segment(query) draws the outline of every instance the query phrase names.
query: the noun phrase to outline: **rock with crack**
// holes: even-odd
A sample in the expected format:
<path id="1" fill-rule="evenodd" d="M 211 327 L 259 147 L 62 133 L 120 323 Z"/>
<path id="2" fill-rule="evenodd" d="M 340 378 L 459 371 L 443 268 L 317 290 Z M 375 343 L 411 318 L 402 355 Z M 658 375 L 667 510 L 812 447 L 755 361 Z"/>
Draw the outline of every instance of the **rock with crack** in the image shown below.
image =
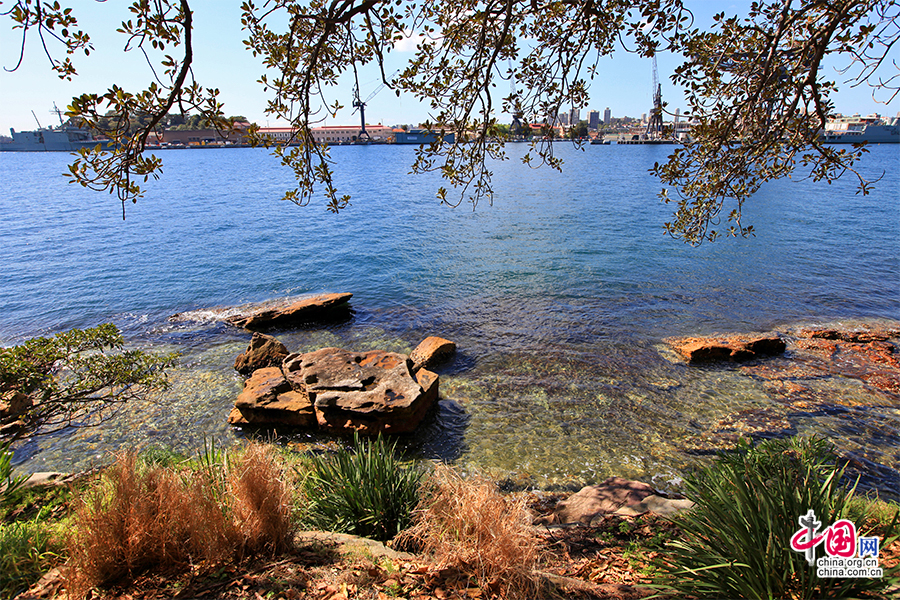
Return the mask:
<path id="1" fill-rule="evenodd" d="M 236 400 L 234 408 L 229 416 L 229 423 L 233 425 L 282 425 L 307 428 L 316 426 L 316 420 L 310 398 L 302 388 L 295 391 L 284 376 L 280 367 L 269 367 L 256 370 L 246 382 L 244 389 Z"/>
<path id="2" fill-rule="evenodd" d="M 407 355 L 378 350 L 359 353 L 336 348 L 325 348 L 313 352 L 288 356 L 283 363 L 283 371 L 292 388 L 305 390 L 314 408 L 316 420 L 320 428 L 335 431 L 355 430 L 368 435 L 380 433 L 406 433 L 414 430 L 438 398 L 438 376 L 424 368 L 413 374 L 412 363 Z"/>

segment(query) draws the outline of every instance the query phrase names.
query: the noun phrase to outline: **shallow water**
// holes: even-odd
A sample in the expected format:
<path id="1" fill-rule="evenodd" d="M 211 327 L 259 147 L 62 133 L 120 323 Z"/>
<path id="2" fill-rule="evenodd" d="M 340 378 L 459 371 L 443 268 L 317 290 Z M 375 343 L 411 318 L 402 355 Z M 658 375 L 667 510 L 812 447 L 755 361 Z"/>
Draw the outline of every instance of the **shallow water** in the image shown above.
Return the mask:
<path id="1" fill-rule="evenodd" d="M 866 473 L 865 485 L 900 496 L 900 402 L 840 376 L 817 381 L 828 409 L 790 412 L 758 381 L 731 366 L 697 368 L 670 361 L 661 341 L 666 336 L 786 328 L 802 323 L 854 324 L 863 321 L 900 319 L 900 201 L 897 196 L 899 146 L 877 146 L 860 166 L 867 176 L 886 175 L 871 195 L 859 196 L 849 178 L 831 186 L 795 180 L 768 184 L 745 208 L 745 222 L 755 225 L 758 237 L 689 248 L 661 234 L 669 210 L 655 198 L 659 187 L 646 170 L 665 155 L 665 147 L 601 146 L 578 150 L 563 145 L 564 173 L 528 170 L 514 159 L 495 166 L 495 203 L 449 209 L 435 201 L 436 178 L 407 176 L 413 153 L 409 147 L 340 147 L 333 149 L 339 186 L 353 194 L 353 205 L 338 216 L 327 214 L 321 204 L 301 208 L 278 200 L 291 177 L 261 150 L 162 151 L 166 172 L 123 221 L 115 199 L 70 186 L 59 176 L 68 158 L 65 154 L 0 154 L 0 258 L 5 284 L 0 291 L 0 343 L 12 344 L 29 336 L 112 321 L 122 328 L 132 345 L 181 352 L 171 391 L 142 406 L 135 405 L 110 425 L 29 443 L 16 453 L 23 470 L 79 469 L 119 448 L 163 441 L 190 450 L 210 436 L 226 443 L 241 435 L 224 422 L 242 381 L 230 366 L 250 336 L 210 319 L 205 309 L 324 291 L 353 291 L 353 316 L 348 322 L 278 334 L 292 351 L 327 346 L 408 351 L 429 334 L 457 341 L 459 356 L 441 369 L 441 406 L 416 436 L 403 440 L 412 450 L 543 487 L 577 485 L 616 475 L 651 480 L 662 488 L 675 484 L 683 468 L 722 443 L 726 422 L 741 413 L 740 427 L 758 436 L 816 432 L 827 436 Z M 192 310 L 196 320 L 170 322 L 168 315 Z"/>

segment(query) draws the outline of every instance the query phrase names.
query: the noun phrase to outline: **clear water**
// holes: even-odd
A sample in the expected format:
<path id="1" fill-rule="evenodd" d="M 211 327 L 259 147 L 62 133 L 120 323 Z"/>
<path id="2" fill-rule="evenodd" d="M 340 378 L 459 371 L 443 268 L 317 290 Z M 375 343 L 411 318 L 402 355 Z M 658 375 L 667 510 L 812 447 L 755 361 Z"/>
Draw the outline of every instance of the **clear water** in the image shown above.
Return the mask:
<path id="1" fill-rule="evenodd" d="M 135 405 L 109 426 L 33 441 L 17 451 L 23 470 L 73 470 L 104 459 L 109 451 L 155 441 L 196 449 L 206 435 L 226 442 L 240 435 L 224 422 L 242 381 L 230 367 L 250 335 L 204 318 L 203 309 L 319 292 L 353 291 L 354 317 L 346 323 L 278 334 L 293 351 L 334 345 L 361 350 L 380 348 L 408 351 L 429 334 L 456 340 L 460 350 L 455 362 L 442 369 L 440 409 L 408 443 L 413 450 L 545 487 L 583 484 L 615 475 L 645 479 L 666 488 L 707 448 L 722 445 L 716 434 L 721 420 L 746 410 L 769 416 L 751 424 L 754 435 L 815 432 L 831 437 L 843 453 L 860 465 L 869 486 L 900 496 L 900 404 L 837 376 L 820 383 L 834 409 L 787 413 L 760 384 L 734 367 L 692 368 L 667 361 L 660 342 L 666 336 L 770 329 L 798 325 L 900 319 L 900 146 L 875 146 L 858 168 L 867 177 L 885 176 L 869 196 L 858 195 L 851 177 L 832 185 L 799 180 L 769 184 L 745 207 L 746 221 L 757 228 L 758 236 L 690 248 L 663 236 L 662 225 L 671 210 L 656 199 L 659 185 L 646 170 L 666 156 L 666 147 L 632 146 L 557 147 L 566 164 L 564 173 L 527 169 L 517 159 L 526 148 L 513 145 L 510 161 L 496 164 L 494 206 L 446 208 L 435 199 L 438 178 L 408 175 L 414 152 L 410 147 L 334 147 L 338 185 L 353 195 L 353 205 L 340 215 L 327 214 L 321 202 L 302 208 L 279 200 L 292 177 L 261 149 L 162 151 L 166 171 L 123 220 L 116 199 L 67 184 L 61 175 L 69 155 L 0 153 L 0 343 L 11 344 L 30 336 L 113 321 L 133 345 L 182 353 L 171 391 L 143 406 Z M 168 315 L 193 310 L 197 321 L 170 322 Z"/>

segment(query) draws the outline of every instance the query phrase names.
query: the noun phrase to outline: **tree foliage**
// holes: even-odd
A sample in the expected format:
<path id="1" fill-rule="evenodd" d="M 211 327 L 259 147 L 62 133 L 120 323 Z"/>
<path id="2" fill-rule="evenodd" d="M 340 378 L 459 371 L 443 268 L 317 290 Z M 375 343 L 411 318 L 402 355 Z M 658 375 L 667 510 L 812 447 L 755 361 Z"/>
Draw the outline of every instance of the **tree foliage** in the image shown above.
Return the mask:
<path id="1" fill-rule="evenodd" d="M 410 93 L 430 108 L 432 131 L 457 133 L 455 144 L 436 142 L 420 149 L 413 165 L 414 172 L 439 171 L 454 191 L 441 187 L 437 196 L 450 204 L 492 198 L 490 159 L 505 158 L 498 113 L 521 114 L 522 122 L 547 123 L 564 107 L 584 107 L 601 58 L 622 49 L 647 56 L 666 50 L 686 57 L 672 80 L 687 90 L 694 137 L 652 170 L 674 192 L 662 191 L 662 200 L 676 203 L 674 219 L 664 227 L 669 234 L 694 244 L 717 238 L 723 221 L 729 235 L 750 235 L 753 229 L 741 221 L 741 205 L 767 180 L 790 175 L 799 167 L 813 179 L 830 181 L 852 170 L 865 149 L 836 150 L 819 142 L 817 135 L 834 109 L 830 97 L 836 86 L 823 66 L 834 57 L 843 62 L 847 84 L 871 86 L 889 102 L 897 93 L 897 66 L 887 55 L 900 36 L 900 7 L 892 0 L 775 0 L 754 2 L 745 17 L 718 16 L 708 32 L 695 28 L 690 10 L 678 0 L 264 0 L 260 5 L 248 0 L 241 5 L 247 46 L 267 70 L 259 80 L 270 94 L 266 115 L 292 123 L 293 139 L 277 143 L 251 128 L 252 142 L 270 147 L 296 175 L 297 186 L 284 197 L 303 206 L 320 190 L 332 212 L 346 207 L 351 198 L 334 187 L 328 148 L 313 139 L 311 128 L 343 107 L 338 100 L 337 79 L 365 65 L 377 65 L 384 82 L 398 93 Z M 116 145 L 83 151 L 68 175 L 87 188 L 116 190 L 123 202 L 137 199 L 143 191 L 134 179 L 156 177 L 161 163 L 157 157 L 141 155 L 149 132 L 173 109 L 198 112 L 206 122 L 225 131 L 234 125 L 224 114 L 215 89 L 201 87 L 191 76 L 193 22 L 188 0 L 138 0 L 131 8 L 134 18 L 121 24 L 131 49 L 141 51 L 163 73 L 142 92 L 132 94 L 113 85 L 105 94 L 86 94 L 74 99 L 67 113 L 96 126 L 100 112 L 113 111 L 120 119 L 104 129 Z M 88 34 L 73 29 L 77 24 L 71 10 L 53 2 L 18 0 L 7 13 L 23 34 L 36 29 L 53 67 L 64 78 L 75 74 L 70 55 L 91 50 Z M 418 35 L 417 53 L 396 76 L 385 76 L 385 59 L 397 42 Z M 535 139 L 524 163 L 560 169 L 561 163 L 547 139 Z M 61 41 L 68 56 L 61 63 L 47 50 L 46 37 Z M 133 134 L 129 125 L 137 114 L 153 116 Z M 503 94 L 511 77 L 520 91 Z M 858 175 L 862 194 L 871 184 Z"/>
<path id="2" fill-rule="evenodd" d="M 49 337 L 33 338 L 20 345 L 0 349 L 0 425 L 14 425 L 3 430 L 14 438 L 26 435 L 54 433 L 67 427 L 95 425 L 111 418 L 124 403 L 132 399 L 145 398 L 150 391 L 167 387 L 165 369 L 173 364 L 174 356 L 124 349 L 124 338 L 113 324 L 106 324 L 83 330 L 75 329 Z"/>

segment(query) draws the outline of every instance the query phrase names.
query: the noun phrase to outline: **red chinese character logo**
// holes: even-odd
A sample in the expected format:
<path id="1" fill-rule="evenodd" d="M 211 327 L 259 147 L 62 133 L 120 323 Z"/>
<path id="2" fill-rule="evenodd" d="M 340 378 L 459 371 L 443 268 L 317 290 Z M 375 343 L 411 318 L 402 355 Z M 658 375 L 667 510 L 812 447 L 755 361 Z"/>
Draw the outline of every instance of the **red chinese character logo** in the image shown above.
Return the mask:
<path id="1" fill-rule="evenodd" d="M 826 529 L 825 550 L 828 555 L 834 557 L 853 557 L 856 553 L 856 532 L 855 525 L 851 522 L 847 520 L 839 520 Z"/>

